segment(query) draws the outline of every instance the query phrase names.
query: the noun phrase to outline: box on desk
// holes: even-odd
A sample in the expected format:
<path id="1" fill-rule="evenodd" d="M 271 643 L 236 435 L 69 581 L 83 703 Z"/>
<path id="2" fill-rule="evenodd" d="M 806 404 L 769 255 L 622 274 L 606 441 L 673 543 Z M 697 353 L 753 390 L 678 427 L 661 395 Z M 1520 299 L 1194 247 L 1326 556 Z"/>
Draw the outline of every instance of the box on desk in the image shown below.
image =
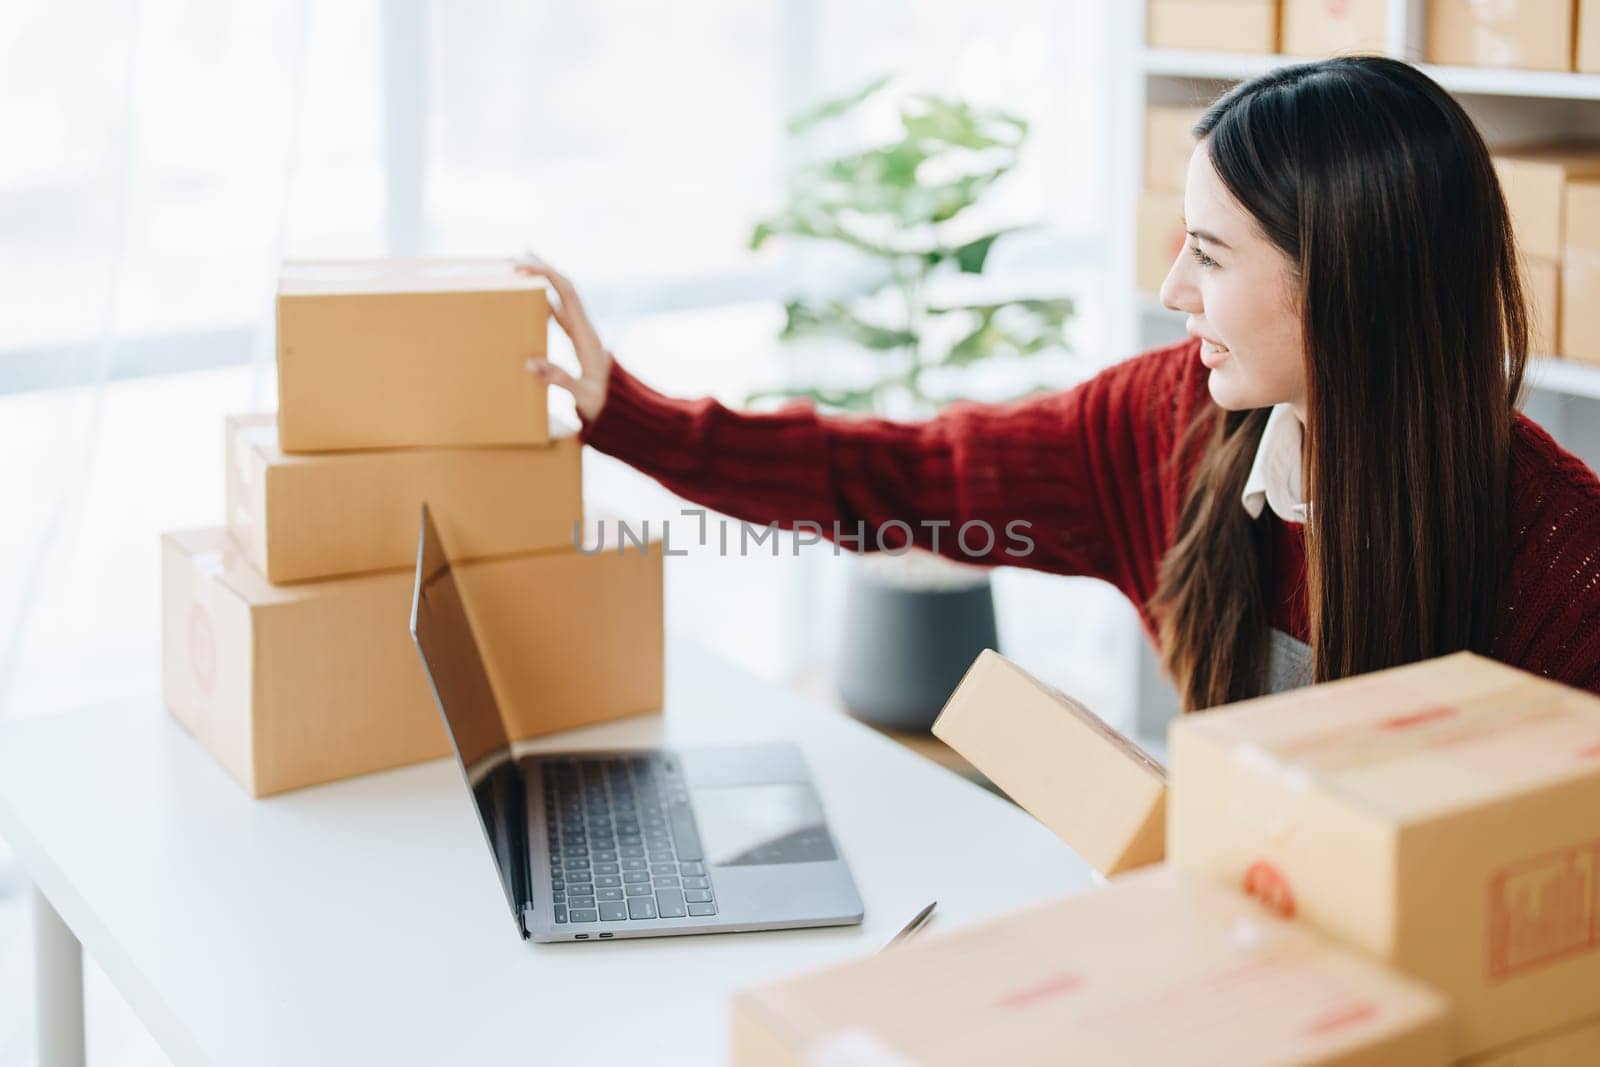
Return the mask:
<path id="1" fill-rule="evenodd" d="M 405 567 L 416 561 L 418 513 L 424 500 L 431 503 L 451 559 L 466 560 L 571 545 L 574 525 L 582 520 L 581 449 L 573 427 L 559 426 L 549 446 L 374 450 L 292 455 L 279 450 L 274 415 L 231 416 L 227 421 L 227 513 L 229 530 L 252 564 L 271 582 L 279 583 Z"/>
<path id="2" fill-rule="evenodd" d="M 1539 1035 L 1511 1045 L 1459 1061 L 1458 1067 L 1593 1067 L 1600 1064 L 1600 1019 L 1592 1019 L 1584 1022 Z"/>
<path id="3" fill-rule="evenodd" d="M 546 386 L 524 368 L 528 357 L 545 355 L 548 307 L 543 281 L 515 272 L 510 260 L 415 260 L 287 261 L 282 267 L 277 298 L 277 346 L 280 448 L 292 452 L 422 446 L 544 444 L 548 437 Z"/>
<path id="4" fill-rule="evenodd" d="M 168 708 L 252 795 L 261 796 L 444 755 L 450 746 L 408 628 L 414 574 L 407 569 L 283 586 L 268 584 L 219 528 L 165 534 L 163 538 L 163 692 Z M 510 737 L 522 739 L 657 709 L 662 703 L 663 659 L 662 550 L 653 542 L 647 552 L 634 546 L 589 554 L 572 547 L 458 565 L 455 569 Z"/>
<path id="5" fill-rule="evenodd" d="M 1150 47 L 1252 53 L 1274 53 L 1278 50 L 1279 0 L 1147 0 L 1146 42 Z"/>
<path id="6" fill-rule="evenodd" d="M 1177 1063 L 1437 1067 L 1448 1062 L 1448 1009 L 1443 997 L 1298 924 L 1275 918 L 1250 899 L 1161 866 L 1134 873 L 1104 889 L 1030 908 L 960 930 L 928 933 L 884 953 L 736 994 L 732 1010 L 732 1047 L 738 1067 L 808 1067 L 821 1064 L 1014 1065 L 1082 1064 L 1154 1067 Z"/>
<path id="7" fill-rule="evenodd" d="M 1079 703 L 1048 686 L 993 650 L 986 650 L 973 662 L 931 730 L 1058 836 L 1095 869 L 1108 876 L 1160 861 L 1164 856 L 1166 776 L 1160 764 Z"/>
<path id="8" fill-rule="evenodd" d="M 1282 51 L 1291 55 L 1311 57 L 1353 52 L 1382 53 L 1387 50 L 1388 0 L 1283 0 L 1282 19 Z"/>
<path id="9" fill-rule="evenodd" d="M 1169 862 L 1249 892 L 1441 990 L 1457 1008 L 1457 1055 L 1470 1055 L 1600 1013 L 1600 699 L 1470 654 L 1456 655 L 1180 718 L 1170 729 Z"/>
<path id="10" fill-rule="evenodd" d="M 1576 13 L 1574 0 L 1427 0 L 1424 21 L 1426 37 L 1425 52 L 1427 62 L 1446 65 L 1557 71 L 1573 70 Z"/>

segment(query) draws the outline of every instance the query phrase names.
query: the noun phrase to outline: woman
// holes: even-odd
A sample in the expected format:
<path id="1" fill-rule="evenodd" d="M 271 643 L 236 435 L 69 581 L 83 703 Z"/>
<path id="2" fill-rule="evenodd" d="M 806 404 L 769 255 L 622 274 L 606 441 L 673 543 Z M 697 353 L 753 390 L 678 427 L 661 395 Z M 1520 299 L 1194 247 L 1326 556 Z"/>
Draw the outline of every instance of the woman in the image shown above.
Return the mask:
<path id="1" fill-rule="evenodd" d="M 1600 480 L 1516 409 L 1527 355 L 1528 321 L 1508 216 L 1485 145 L 1459 104 L 1411 65 L 1383 58 L 1341 58 L 1283 68 L 1234 88 L 1200 120 L 1183 202 L 1188 240 L 1161 288 L 1165 305 L 1186 312 L 1189 340 L 1135 357 L 1068 391 L 1002 404 L 958 403 L 925 423 L 821 416 L 802 403 L 769 413 L 736 413 L 711 400 L 669 399 L 640 383 L 602 347 L 570 283 L 543 264 L 525 268 L 549 279 L 562 304 L 555 317 L 575 344 L 581 375 L 531 360 L 535 374 L 574 393 L 587 443 L 629 462 L 685 497 L 750 521 L 876 527 L 899 518 L 927 548 L 939 521 L 1027 522 L 1032 552 L 1012 557 L 1003 538 L 973 558 L 947 537 L 937 550 L 955 558 L 1101 577 L 1136 603 L 1188 710 L 1469 649 L 1600 694 Z"/>

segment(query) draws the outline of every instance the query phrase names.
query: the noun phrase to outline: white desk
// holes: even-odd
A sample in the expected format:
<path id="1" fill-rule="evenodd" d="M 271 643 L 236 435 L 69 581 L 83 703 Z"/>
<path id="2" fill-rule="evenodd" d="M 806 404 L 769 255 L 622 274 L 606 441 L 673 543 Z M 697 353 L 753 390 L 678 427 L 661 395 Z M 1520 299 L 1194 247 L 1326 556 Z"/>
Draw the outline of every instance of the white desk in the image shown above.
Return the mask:
<path id="1" fill-rule="evenodd" d="M 176 1064 L 459 1063 L 723 1063 L 727 1057 L 727 1001 L 736 989 L 875 950 L 930 899 L 939 900 L 934 931 L 1086 887 L 1091 878 L 1084 864 L 1027 814 L 839 714 L 812 706 L 689 644 L 669 646 L 666 711 L 545 739 L 539 747 L 792 739 L 802 747 L 866 907 L 863 926 L 535 946 L 519 940 L 454 764 L 444 760 L 254 802 L 164 713 L 156 694 L 133 694 L 124 706 L 8 723 L 0 731 L 0 828 L 40 892 L 41 1047 L 62 1063 L 81 1058 L 81 941 Z"/>

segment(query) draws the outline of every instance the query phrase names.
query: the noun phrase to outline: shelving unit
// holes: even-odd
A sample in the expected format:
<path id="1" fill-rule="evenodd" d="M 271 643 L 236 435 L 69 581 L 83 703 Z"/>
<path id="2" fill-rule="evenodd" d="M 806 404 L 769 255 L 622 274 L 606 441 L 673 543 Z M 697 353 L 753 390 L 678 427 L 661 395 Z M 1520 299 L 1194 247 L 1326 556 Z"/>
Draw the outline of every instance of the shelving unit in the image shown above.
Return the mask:
<path id="1" fill-rule="evenodd" d="M 1183 337 L 1183 316 L 1163 308 L 1153 294 L 1137 292 L 1133 279 L 1138 199 L 1142 185 L 1145 105 L 1203 105 L 1237 82 L 1313 57 L 1180 50 L 1145 46 L 1145 0 L 1130 0 L 1115 6 L 1116 105 L 1106 144 L 1115 221 L 1108 247 L 1113 352 L 1128 354 Z M 1600 75 L 1444 66 L 1421 63 L 1426 4 L 1421 0 L 1390 0 L 1385 53 L 1413 62 L 1458 98 L 1492 147 L 1565 136 L 1600 136 Z M 1600 366 L 1542 355 L 1531 361 L 1527 411 L 1566 447 L 1600 469 Z M 1137 729 L 1146 734 L 1159 733 L 1164 719 L 1176 711 L 1176 703 L 1147 646 L 1140 641 Z"/>

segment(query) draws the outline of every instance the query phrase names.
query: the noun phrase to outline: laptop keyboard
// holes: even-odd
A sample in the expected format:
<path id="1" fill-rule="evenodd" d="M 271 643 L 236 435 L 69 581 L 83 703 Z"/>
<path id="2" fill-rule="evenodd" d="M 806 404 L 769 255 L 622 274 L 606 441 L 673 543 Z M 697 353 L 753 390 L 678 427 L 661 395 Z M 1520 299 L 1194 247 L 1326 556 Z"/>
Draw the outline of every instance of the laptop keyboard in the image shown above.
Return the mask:
<path id="1" fill-rule="evenodd" d="M 573 924 L 715 916 L 717 909 L 687 791 L 674 756 L 660 756 L 551 760 L 542 763 L 554 917 L 557 924 Z"/>

